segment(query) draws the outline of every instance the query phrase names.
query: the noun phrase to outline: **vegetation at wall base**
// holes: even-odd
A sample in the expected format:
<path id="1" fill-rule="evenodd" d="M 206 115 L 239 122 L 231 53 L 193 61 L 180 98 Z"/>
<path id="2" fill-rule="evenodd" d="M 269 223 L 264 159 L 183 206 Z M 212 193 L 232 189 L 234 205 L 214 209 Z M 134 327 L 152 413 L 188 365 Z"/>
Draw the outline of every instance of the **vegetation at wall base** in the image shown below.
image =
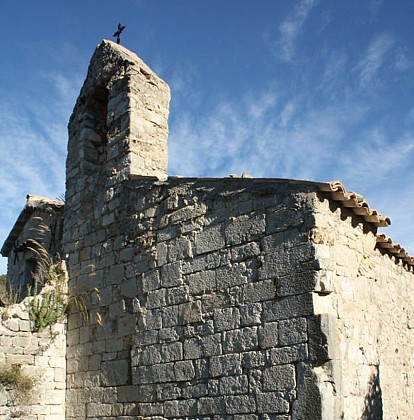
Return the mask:
<path id="1" fill-rule="evenodd" d="M 8 389 L 12 389 L 16 392 L 18 396 L 23 397 L 28 394 L 28 392 L 32 390 L 36 382 L 35 379 L 23 373 L 19 364 L 12 364 L 11 366 L 1 365 L 0 368 L 0 386 Z"/>

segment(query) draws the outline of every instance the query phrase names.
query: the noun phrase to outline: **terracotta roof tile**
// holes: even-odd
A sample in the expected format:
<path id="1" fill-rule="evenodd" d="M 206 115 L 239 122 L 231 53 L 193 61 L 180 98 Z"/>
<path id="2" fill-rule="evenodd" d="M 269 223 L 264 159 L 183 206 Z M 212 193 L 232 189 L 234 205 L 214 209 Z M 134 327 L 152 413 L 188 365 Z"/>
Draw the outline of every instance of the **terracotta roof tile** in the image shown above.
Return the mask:
<path id="1" fill-rule="evenodd" d="M 389 217 L 383 216 L 374 209 L 370 208 L 368 203 L 363 196 L 354 192 L 347 192 L 341 182 L 337 181 L 326 183 L 316 183 L 321 191 L 329 192 L 331 200 L 341 202 L 341 205 L 351 209 L 353 213 L 361 217 L 366 221 L 373 224 L 377 227 L 386 227 L 390 225 L 391 221 Z"/>
<path id="2" fill-rule="evenodd" d="M 331 200 L 340 202 L 342 206 L 349 208 L 354 214 L 362 217 L 365 221 L 373 224 L 377 227 L 388 227 L 391 223 L 390 218 L 382 215 L 374 209 L 370 208 L 364 197 L 353 192 L 347 192 L 341 182 L 337 181 L 325 183 L 315 183 L 321 191 L 328 192 Z M 404 248 L 402 248 L 400 244 L 393 242 L 391 238 L 387 237 L 384 233 L 377 233 L 376 236 L 377 247 L 392 257 L 395 257 L 397 262 L 401 261 L 408 270 L 414 272 L 414 257 L 410 256 Z"/>

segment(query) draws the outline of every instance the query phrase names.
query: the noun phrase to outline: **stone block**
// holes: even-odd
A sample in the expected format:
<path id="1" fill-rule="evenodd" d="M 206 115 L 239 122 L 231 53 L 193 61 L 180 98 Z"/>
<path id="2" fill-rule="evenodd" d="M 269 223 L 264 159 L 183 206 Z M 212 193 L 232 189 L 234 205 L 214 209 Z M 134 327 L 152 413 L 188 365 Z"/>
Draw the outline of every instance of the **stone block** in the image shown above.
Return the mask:
<path id="1" fill-rule="evenodd" d="M 125 267 L 122 263 L 117 265 L 113 265 L 110 269 L 107 277 L 107 281 L 111 284 L 121 284 L 124 278 L 124 275 Z"/>
<path id="2" fill-rule="evenodd" d="M 273 280 L 263 280 L 265 281 L 260 281 L 252 283 L 247 284 L 244 288 L 244 297 L 246 302 L 260 302 L 274 299 L 276 296 L 276 288 Z"/>
<path id="3" fill-rule="evenodd" d="M 195 416 L 197 415 L 197 400 L 193 399 L 185 399 L 187 400 L 169 401 L 165 402 L 164 407 L 164 416 L 171 418 Z"/>
<path id="4" fill-rule="evenodd" d="M 275 321 L 283 319 L 288 319 L 293 317 L 310 316 L 313 312 L 313 302 L 311 293 L 306 293 L 298 295 L 283 297 L 271 302 L 263 302 L 263 317 L 266 322 L 271 321 Z"/>
<path id="5" fill-rule="evenodd" d="M 20 325 L 19 319 L 15 318 L 10 318 L 4 321 L 3 320 L 3 325 L 11 331 L 17 332 L 20 330 L 19 323 Z"/>
<path id="6" fill-rule="evenodd" d="M 267 322 L 264 326 L 259 328 L 258 333 L 259 340 L 259 344 L 262 349 L 272 348 L 278 346 L 278 335 L 279 327 L 277 322 Z"/>
<path id="7" fill-rule="evenodd" d="M 164 287 L 168 287 L 181 286 L 183 282 L 182 278 L 181 269 L 181 263 L 179 262 L 163 265 L 161 268 L 161 285 Z"/>
<path id="8" fill-rule="evenodd" d="M 23 332 L 30 332 L 31 330 L 31 321 L 27 320 L 20 320 L 19 325 L 19 330 Z"/>
<path id="9" fill-rule="evenodd" d="M 234 261 L 243 261 L 249 258 L 255 257 L 259 255 L 260 255 L 260 246 L 255 242 L 250 242 L 252 243 L 242 244 L 244 245 L 235 246 L 230 249 L 231 255 L 231 260 Z"/>
<path id="10" fill-rule="evenodd" d="M 183 359 L 183 347 L 181 342 L 175 342 L 171 343 L 168 343 L 161 345 L 161 350 L 162 362 L 167 362 L 179 360 Z"/>
<path id="11" fill-rule="evenodd" d="M 211 270 L 205 270 L 186 276 L 186 281 L 189 286 L 189 291 L 192 296 L 195 296 L 216 290 L 216 275 L 215 271 Z"/>
<path id="12" fill-rule="evenodd" d="M 183 303 L 187 301 L 188 301 L 188 286 L 178 286 L 180 287 L 175 287 L 167 289 L 167 304 L 170 305 L 175 305 Z"/>
<path id="13" fill-rule="evenodd" d="M 117 386 L 117 402 L 151 402 L 155 401 L 156 394 L 156 390 L 155 386 L 151 385 L 130 385 L 126 386 Z"/>
<path id="14" fill-rule="evenodd" d="M 308 341 L 307 326 L 306 318 L 294 318 L 287 320 L 283 320 L 279 322 L 279 342 L 281 346 L 286 346 L 291 344 L 295 344 L 304 342 Z"/>
<path id="15" fill-rule="evenodd" d="M 228 331 L 223 332 L 223 339 L 222 343 L 223 353 L 236 353 L 254 350 L 258 348 L 258 336 L 256 327 L 245 327 L 245 328 L 236 330 Z"/>
<path id="16" fill-rule="evenodd" d="M 167 263 L 168 259 L 168 248 L 166 243 L 165 242 L 161 242 L 156 245 L 156 254 L 157 266 L 160 267 Z M 158 235 L 158 240 L 161 241 L 161 233 L 159 230 Z"/>
<path id="17" fill-rule="evenodd" d="M 210 360 L 210 376 L 215 377 L 229 375 L 239 375 L 242 373 L 241 358 L 239 354 L 227 354 L 229 355 L 216 356 L 212 356 Z"/>
<path id="18" fill-rule="evenodd" d="M 287 203 L 287 204 L 278 206 L 274 211 L 269 211 L 266 215 L 266 233 L 271 234 L 277 232 L 282 232 L 291 229 L 306 231 L 307 227 L 311 227 L 314 220 L 311 211 L 310 203 L 308 211 L 304 209 L 292 209 L 292 203 Z"/>
<path id="19" fill-rule="evenodd" d="M 201 337 L 201 345 L 204 357 L 208 357 L 222 354 L 222 338 L 220 333 L 218 334 L 208 335 L 204 337 Z"/>
<path id="20" fill-rule="evenodd" d="M 178 341 L 180 338 L 180 330 L 177 326 L 176 328 L 163 328 L 159 330 L 159 341 L 160 343 L 167 342 Z"/>
<path id="21" fill-rule="evenodd" d="M 289 401 L 285 399 L 283 393 L 275 392 L 267 392 L 265 393 L 259 393 L 256 395 L 257 405 L 257 413 L 264 413 L 268 414 L 273 413 L 289 413 Z M 306 414 L 303 418 L 303 419 L 307 419 Z"/>
<path id="22" fill-rule="evenodd" d="M 252 413 L 256 412 L 256 403 L 255 399 L 253 395 L 238 395 L 236 396 L 229 396 L 225 398 L 226 410 L 227 414 L 246 413 Z"/>
<path id="23" fill-rule="evenodd" d="M 196 251 L 197 255 L 218 250 L 225 247 L 225 241 L 221 226 L 219 225 L 213 225 L 208 227 L 203 231 L 196 235 Z"/>
<path id="24" fill-rule="evenodd" d="M 236 263 L 229 267 L 221 267 L 215 270 L 216 276 L 216 286 L 218 290 L 225 290 L 232 287 L 241 285 L 247 283 L 248 279 L 245 263 Z"/>
<path id="25" fill-rule="evenodd" d="M 160 278 L 158 270 L 155 270 L 144 273 L 142 279 L 142 284 L 143 292 L 146 293 L 153 290 L 160 288 L 161 284 Z"/>
<path id="26" fill-rule="evenodd" d="M 34 365 L 35 357 L 32 355 L 28 355 L 10 354 L 6 354 L 6 362 L 9 366 L 14 364 L 19 365 Z"/>
<path id="27" fill-rule="evenodd" d="M 175 377 L 177 381 L 191 381 L 195 376 L 195 372 L 194 367 L 191 361 L 179 361 L 175 363 L 174 367 Z"/>
<path id="28" fill-rule="evenodd" d="M 250 352 L 246 352 L 241 355 L 242 357 L 242 364 L 243 368 L 248 369 L 252 369 L 260 367 L 264 367 L 266 364 L 266 353 L 263 351 L 252 351 Z"/>
<path id="29" fill-rule="evenodd" d="M 268 352 L 268 358 L 270 361 L 271 365 L 278 365 L 291 363 L 301 361 L 307 360 L 308 356 L 308 348 L 307 344 L 303 343 L 302 344 L 292 345 L 290 346 L 271 349 Z"/>
<path id="30" fill-rule="evenodd" d="M 243 414 L 241 415 L 234 415 L 233 418 L 235 420 L 258 420 L 258 416 L 254 414 Z M 289 420 L 291 419 L 287 419 L 285 420 Z"/>
<path id="31" fill-rule="evenodd" d="M 239 308 L 240 312 L 240 322 L 242 327 L 247 326 L 260 325 L 261 323 L 262 307 L 260 303 L 249 303 L 251 304 L 244 305 Z"/>
<path id="32" fill-rule="evenodd" d="M 53 369 L 54 373 L 53 377 L 55 382 L 66 382 L 66 363 L 65 366 L 62 368 L 57 368 Z"/>
<path id="33" fill-rule="evenodd" d="M 310 243 L 304 243 L 296 246 L 286 247 L 284 244 L 276 246 L 272 249 L 265 253 L 263 264 L 259 271 L 259 276 L 263 279 L 287 276 L 293 273 L 319 270 L 320 268 L 318 260 L 316 260 L 314 246 Z"/>
<path id="34" fill-rule="evenodd" d="M 121 295 L 127 298 L 134 298 L 138 295 L 137 281 L 135 277 L 135 276 L 131 278 L 122 282 L 121 285 Z"/>
<path id="35" fill-rule="evenodd" d="M 130 366 L 128 360 L 115 360 L 113 361 L 109 361 L 102 363 L 101 379 L 103 386 L 127 385 L 130 372 Z"/>
<path id="36" fill-rule="evenodd" d="M 247 394 L 249 385 L 248 378 L 246 375 L 240 375 L 238 376 L 231 376 L 223 377 L 219 379 L 219 391 L 221 395 L 228 395 Z M 238 411 L 241 412 L 243 411 Z"/>
<path id="37" fill-rule="evenodd" d="M 199 415 L 219 415 L 225 413 L 225 404 L 224 397 L 205 397 L 199 399 L 197 403 L 197 410 Z"/>
<path id="38" fill-rule="evenodd" d="M 214 319 L 215 331 L 219 332 L 222 331 L 236 329 L 240 327 L 240 312 L 238 308 L 224 308 L 222 309 L 216 309 L 214 312 Z"/>
<path id="39" fill-rule="evenodd" d="M 184 261 L 182 265 L 182 270 L 183 274 L 189 274 L 207 270 L 211 270 L 215 268 L 220 266 L 221 262 L 221 257 L 220 252 L 212 252 L 212 253 L 196 256 L 189 261 Z"/>
<path id="40" fill-rule="evenodd" d="M 139 411 L 138 409 L 140 415 L 139 417 L 133 417 L 132 419 L 128 418 L 124 420 L 131 420 L 135 419 L 139 420 L 143 420 L 148 418 L 152 420 L 163 420 L 164 418 L 163 416 L 164 412 L 164 404 L 162 403 L 143 403 L 139 405 Z M 141 416 L 144 416 L 144 418 L 142 417 Z"/>
<path id="41" fill-rule="evenodd" d="M 185 237 L 179 237 L 171 240 L 168 245 L 168 261 L 171 262 L 178 261 L 193 257 L 192 245 L 190 241 Z"/>
<path id="42" fill-rule="evenodd" d="M 203 321 L 202 308 L 201 301 L 197 300 L 199 301 L 188 302 L 181 305 L 180 306 L 179 310 L 183 324 L 188 324 L 201 322 Z"/>
<path id="43" fill-rule="evenodd" d="M 162 310 L 162 323 L 163 327 L 174 327 L 178 325 L 179 311 L 179 305 L 173 305 L 175 306 L 163 307 Z"/>
<path id="44" fill-rule="evenodd" d="M 134 336 L 134 342 L 133 340 L 134 346 L 142 347 L 140 346 L 146 346 L 159 343 L 158 342 L 158 331 L 156 330 L 140 330 L 142 331 L 137 331 L 135 335 Z"/>
<path id="45" fill-rule="evenodd" d="M 174 362 L 169 362 L 171 363 L 162 363 L 157 365 L 153 365 L 152 368 L 152 372 L 156 383 L 157 382 L 172 382 L 176 381 L 174 366 Z"/>
<path id="46" fill-rule="evenodd" d="M 136 366 L 137 365 L 151 365 L 161 363 L 162 360 L 161 349 L 160 345 L 152 345 L 144 347 L 142 350 L 137 349 L 132 353 L 133 355 L 131 361 L 132 365 Z"/>
<path id="47" fill-rule="evenodd" d="M 254 214 L 242 215 L 229 220 L 225 228 L 225 233 L 226 243 L 229 245 L 233 245 L 240 244 L 244 242 L 249 242 L 260 237 L 260 236 L 264 234 L 266 226 L 265 221 L 265 215 L 260 213 L 252 213 Z"/>
<path id="48" fill-rule="evenodd" d="M 182 398 L 182 390 L 179 383 L 177 382 L 173 382 L 175 383 L 161 383 L 156 385 L 157 401 L 177 400 Z"/>
<path id="49" fill-rule="evenodd" d="M 293 401 L 292 408 L 292 418 L 306 418 L 310 420 L 316 420 L 322 418 L 321 394 L 318 385 L 318 379 L 310 367 L 304 363 L 299 363 L 297 368 L 298 372 L 298 385 L 297 398 Z M 339 418 L 343 416 L 337 411 L 332 418 Z"/>
<path id="50" fill-rule="evenodd" d="M 263 391 L 275 391 L 290 390 L 294 389 L 296 384 L 295 377 L 295 369 L 294 365 L 283 365 L 279 366 L 274 366 L 269 368 L 264 371 L 263 378 Z"/>
<path id="51" fill-rule="evenodd" d="M 148 292 L 147 299 L 147 308 L 150 309 L 159 308 L 165 305 L 166 303 L 166 290 L 164 289 L 159 289 L 157 290 L 153 290 Z"/>
<path id="52" fill-rule="evenodd" d="M 152 330 L 158 329 L 158 330 L 162 328 L 162 316 L 160 310 L 156 309 L 155 310 L 147 311 L 145 315 L 145 324 L 147 329 Z"/>
<path id="53" fill-rule="evenodd" d="M 315 290 L 316 283 L 317 279 L 317 272 L 311 270 L 299 272 L 292 273 L 284 276 L 278 277 L 276 283 L 277 295 L 281 297 L 282 296 L 295 295 L 307 292 L 311 292 Z"/>

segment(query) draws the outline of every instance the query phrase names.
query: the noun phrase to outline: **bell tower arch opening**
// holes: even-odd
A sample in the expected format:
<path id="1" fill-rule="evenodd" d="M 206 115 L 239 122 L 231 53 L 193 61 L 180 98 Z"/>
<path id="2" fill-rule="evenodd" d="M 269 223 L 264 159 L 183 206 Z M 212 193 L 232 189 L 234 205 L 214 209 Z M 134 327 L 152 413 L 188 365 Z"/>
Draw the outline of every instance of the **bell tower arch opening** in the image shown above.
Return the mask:
<path id="1" fill-rule="evenodd" d="M 82 114 L 82 118 L 79 124 L 80 136 L 80 154 L 81 170 L 84 175 L 91 175 L 97 172 L 106 164 L 107 160 L 108 134 L 107 120 L 108 108 L 108 91 L 104 85 L 98 85 L 85 101 L 84 110 Z"/>

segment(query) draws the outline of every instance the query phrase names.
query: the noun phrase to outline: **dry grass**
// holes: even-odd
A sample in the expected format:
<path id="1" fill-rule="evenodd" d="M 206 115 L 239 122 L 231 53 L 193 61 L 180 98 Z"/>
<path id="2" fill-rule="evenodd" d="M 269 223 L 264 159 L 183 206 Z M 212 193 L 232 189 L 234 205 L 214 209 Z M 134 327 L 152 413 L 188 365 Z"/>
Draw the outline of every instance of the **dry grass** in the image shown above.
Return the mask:
<path id="1" fill-rule="evenodd" d="M 23 397 L 29 393 L 33 388 L 36 383 L 35 379 L 26 375 L 21 372 L 21 366 L 17 364 L 12 364 L 14 365 L 8 366 L 4 365 L 0 366 L 0 386 L 5 388 L 14 390 L 20 397 Z"/>

